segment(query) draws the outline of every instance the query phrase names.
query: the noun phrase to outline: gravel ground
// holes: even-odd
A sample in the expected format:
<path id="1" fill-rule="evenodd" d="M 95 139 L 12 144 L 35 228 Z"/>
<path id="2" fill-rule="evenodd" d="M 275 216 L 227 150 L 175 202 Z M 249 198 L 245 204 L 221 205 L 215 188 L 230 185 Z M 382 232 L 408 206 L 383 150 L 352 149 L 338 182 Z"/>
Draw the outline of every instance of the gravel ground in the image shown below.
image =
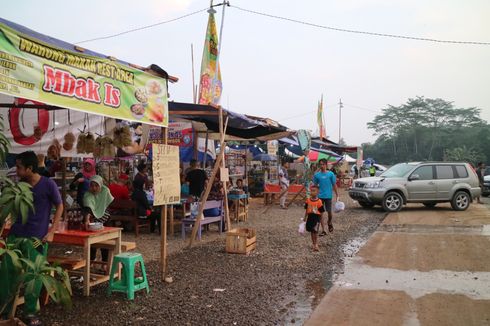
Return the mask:
<path id="1" fill-rule="evenodd" d="M 144 255 L 151 290 L 149 294 L 140 291 L 133 302 L 127 301 L 122 293 L 115 293 L 111 297 L 106 296 L 107 284 L 102 284 L 94 288 L 89 298 L 83 297 L 79 285 L 74 285 L 73 310 L 65 311 L 51 304 L 43 310 L 41 317 L 47 325 L 98 325 L 102 324 L 123 325 L 268 325 L 301 324 L 311 313 L 330 286 L 332 278 L 337 273 L 342 273 L 343 257 L 355 254 L 356 250 L 376 228 L 386 215 L 381 209 L 362 209 L 343 194 L 346 204 L 346 211 L 334 215 L 334 232 L 320 239 L 320 252 L 312 252 L 309 235 L 303 237 L 297 233 L 299 221 L 305 212 L 301 206 L 293 205 L 286 211 L 276 207 L 265 208 L 260 200 L 252 200 L 248 222 L 240 222 L 240 227 L 251 227 L 257 229 L 257 249 L 247 256 L 225 253 L 225 235 L 219 235 L 215 227 L 203 233 L 203 240 L 191 249 L 185 249 L 179 234 L 169 240 L 169 273 L 173 278 L 173 283 L 165 283 L 160 280 L 159 267 L 159 236 L 155 234 L 146 234 L 137 239 L 137 250 Z M 134 241 L 134 236 L 124 233 L 124 241 Z"/>

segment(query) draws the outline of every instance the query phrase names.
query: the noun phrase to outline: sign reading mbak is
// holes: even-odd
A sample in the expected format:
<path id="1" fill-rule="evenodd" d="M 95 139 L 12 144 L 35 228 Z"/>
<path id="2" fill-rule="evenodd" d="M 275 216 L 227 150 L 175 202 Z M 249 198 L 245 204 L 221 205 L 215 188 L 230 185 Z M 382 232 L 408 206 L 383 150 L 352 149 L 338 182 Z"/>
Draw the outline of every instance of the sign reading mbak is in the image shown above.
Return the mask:
<path id="1" fill-rule="evenodd" d="M 166 80 L 116 62 L 112 60 L 70 51 L 51 45 L 19 32 L 0 22 L 0 93 L 29 99 L 48 104 L 120 119 L 134 121 L 166 127 L 168 123 L 167 85 Z"/>

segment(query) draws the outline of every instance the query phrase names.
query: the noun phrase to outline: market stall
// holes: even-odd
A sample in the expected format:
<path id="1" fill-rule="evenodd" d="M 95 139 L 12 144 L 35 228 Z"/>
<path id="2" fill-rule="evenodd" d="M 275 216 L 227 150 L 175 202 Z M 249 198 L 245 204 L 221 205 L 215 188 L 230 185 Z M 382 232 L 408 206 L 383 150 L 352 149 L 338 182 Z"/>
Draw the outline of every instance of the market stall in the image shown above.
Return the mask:
<path id="1" fill-rule="evenodd" d="M 66 186 L 66 158 L 81 157 L 112 158 L 118 155 L 115 150 L 131 155 L 141 152 L 144 141 L 135 142 L 130 133 L 131 128 L 145 134 L 144 130 L 149 124 L 165 129 L 168 124 L 168 81 L 175 82 L 177 78 L 169 76 L 163 69 L 156 65 L 144 67 L 125 62 L 39 33 L 22 26 L 0 18 L 0 58 L 2 63 L 0 71 L 0 93 L 4 93 L 0 102 L 0 112 L 7 127 L 3 130 L 11 140 L 13 153 L 18 153 L 28 149 L 57 158 L 62 158 L 61 177 L 61 188 Z M 162 231 L 162 277 L 166 269 L 166 235 Z M 162 209 L 162 217 L 166 222 L 166 209 Z M 75 127 L 75 120 L 83 123 Z M 27 123 L 29 115 L 34 121 Z M 110 181 L 111 170 L 109 166 L 108 173 Z M 87 258 L 87 265 L 90 260 L 90 254 Z"/>

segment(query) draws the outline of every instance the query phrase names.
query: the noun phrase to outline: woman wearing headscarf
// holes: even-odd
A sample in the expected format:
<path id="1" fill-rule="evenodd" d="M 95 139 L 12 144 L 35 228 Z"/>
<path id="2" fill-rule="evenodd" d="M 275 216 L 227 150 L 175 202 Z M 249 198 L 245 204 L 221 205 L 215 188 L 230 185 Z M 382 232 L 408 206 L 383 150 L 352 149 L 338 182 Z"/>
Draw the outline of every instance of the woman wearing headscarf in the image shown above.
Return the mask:
<path id="1" fill-rule="evenodd" d="M 70 190 L 77 190 L 77 194 L 76 201 L 80 207 L 84 207 L 83 202 L 84 195 L 89 188 L 90 179 L 96 175 L 95 161 L 92 159 L 86 159 L 83 163 L 82 170 L 75 175 L 74 179 L 70 185 Z"/>
<path id="2" fill-rule="evenodd" d="M 96 175 L 90 178 L 89 189 L 84 195 L 83 200 L 83 206 L 82 213 L 84 218 L 85 228 L 88 229 L 88 225 L 90 221 L 104 223 L 111 217 L 106 210 L 114 199 L 109 190 L 103 183 L 103 180 L 101 176 Z M 101 249 L 102 261 L 107 262 L 108 260 L 108 249 Z M 96 249 L 91 249 L 91 256 L 93 260 L 96 256 Z"/>

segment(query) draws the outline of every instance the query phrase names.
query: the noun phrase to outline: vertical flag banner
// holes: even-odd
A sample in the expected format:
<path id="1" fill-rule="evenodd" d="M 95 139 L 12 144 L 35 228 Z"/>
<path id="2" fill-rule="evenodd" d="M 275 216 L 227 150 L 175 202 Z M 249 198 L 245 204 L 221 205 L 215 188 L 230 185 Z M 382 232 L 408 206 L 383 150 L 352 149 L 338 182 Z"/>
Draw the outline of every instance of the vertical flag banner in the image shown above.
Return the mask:
<path id="1" fill-rule="evenodd" d="M 326 134 L 323 116 L 323 96 L 322 94 L 321 100 L 318 105 L 317 115 L 317 119 L 319 130 L 319 134 L 320 138 L 326 138 Z"/>
<path id="2" fill-rule="evenodd" d="M 220 100 L 222 89 L 221 75 L 218 61 L 217 63 L 218 51 L 218 39 L 215 20 L 214 16 L 215 10 L 211 8 L 212 9 L 208 10 L 209 14 L 208 22 L 201 66 L 200 82 L 199 87 L 199 104 L 218 104 Z M 218 70 L 216 70 L 216 65 L 218 65 Z M 218 72 L 216 77 L 216 71 Z"/>

